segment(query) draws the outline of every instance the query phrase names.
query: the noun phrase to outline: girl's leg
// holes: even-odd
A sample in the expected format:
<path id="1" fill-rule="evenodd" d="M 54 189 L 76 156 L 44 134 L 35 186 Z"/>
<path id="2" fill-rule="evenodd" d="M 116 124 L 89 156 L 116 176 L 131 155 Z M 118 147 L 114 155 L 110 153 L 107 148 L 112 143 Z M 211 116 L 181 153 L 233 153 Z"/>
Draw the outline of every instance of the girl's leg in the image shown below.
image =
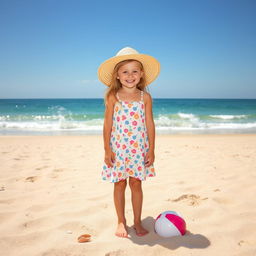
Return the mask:
<path id="1" fill-rule="evenodd" d="M 127 183 L 126 179 L 118 182 L 114 183 L 114 202 L 118 219 L 118 224 L 117 229 L 115 235 L 119 236 L 120 237 L 127 237 L 128 234 L 126 226 L 125 211 L 125 191 Z"/>
<path id="2" fill-rule="evenodd" d="M 132 197 L 132 202 L 134 217 L 134 227 L 138 236 L 139 234 L 140 236 L 144 235 L 148 233 L 148 231 L 142 227 L 141 222 L 142 203 L 143 201 L 143 194 L 140 180 L 132 177 L 129 177 L 129 185 L 131 189 Z"/>

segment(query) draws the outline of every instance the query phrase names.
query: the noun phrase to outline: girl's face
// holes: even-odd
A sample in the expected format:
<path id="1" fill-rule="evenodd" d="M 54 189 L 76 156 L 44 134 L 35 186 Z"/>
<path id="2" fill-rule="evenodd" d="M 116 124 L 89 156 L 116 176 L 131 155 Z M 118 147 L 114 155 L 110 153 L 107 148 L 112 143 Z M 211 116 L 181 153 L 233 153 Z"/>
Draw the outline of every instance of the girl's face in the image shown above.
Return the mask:
<path id="1" fill-rule="evenodd" d="M 140 64 L 136 61 L 132 61 L 120 67 L 117 73 L 117 79 L 119 79 L 121 84 L 125 87 L 130 88 L 136 87 L 140 80 L 143 74 L 143 73 L 141 70 Z"/>

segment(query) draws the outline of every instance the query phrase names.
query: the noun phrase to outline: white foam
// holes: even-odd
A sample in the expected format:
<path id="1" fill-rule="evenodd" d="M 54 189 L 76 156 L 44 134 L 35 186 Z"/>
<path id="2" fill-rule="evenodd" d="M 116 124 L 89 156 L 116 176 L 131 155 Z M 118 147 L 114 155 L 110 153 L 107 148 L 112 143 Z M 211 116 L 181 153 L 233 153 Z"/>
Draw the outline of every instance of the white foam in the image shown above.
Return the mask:
<path id="1" fill-rule="evenodd" d="M 56 114 L 58 115 L 36 115 L 28 116 L 20 115 L 14 117 L 9 115 L 0 116 L 0 133 L 4 133 L 10 130 L 20 132 L 18 131 L 45 132 L 55 132 L 53 131 L 62 132 L 64 131 L 69 132 L 81 132 L 97 134 L 102 133 L 104 122 L 104 118 L 97 118 L 89 120 L 81 120 L 77 121 L 73 119 L 71 115 Z M 160 133 L 172 133 L 184 131 L 189 131 L 194 132 L 201 131 L 202 133 L 210 131 L 223 131 L 221 130 L 230 131 L 247 131 L 251 128 L 251 131 L 256 131 L 256 122 L 236 122 L 234 115 L 217 115 L 220 121 L 213 121 L 213 119 L 200 119 L 199 116 L 192 114 L 181 113 L 166 115 L 159 115 L 154 118 L 156 131 Z M 240 115 L 242 119 L 245 115 Z"/>
<path id="2" fill-rule="evenodd" d="M 222 119 L 227 119 L 225 120 L 230 119 L 235 119 L 246 118 L 246 115 L 209 115 L 210 117 Z"/>
<path id="3" fill-rule="evenodd" d="M 189 119 L 196 119 L 196 116 L 194 114 L 188 113 L 190 114 L 184 113 L 180 113 L 179 111 L 178 115 L 180 118 Z"/>

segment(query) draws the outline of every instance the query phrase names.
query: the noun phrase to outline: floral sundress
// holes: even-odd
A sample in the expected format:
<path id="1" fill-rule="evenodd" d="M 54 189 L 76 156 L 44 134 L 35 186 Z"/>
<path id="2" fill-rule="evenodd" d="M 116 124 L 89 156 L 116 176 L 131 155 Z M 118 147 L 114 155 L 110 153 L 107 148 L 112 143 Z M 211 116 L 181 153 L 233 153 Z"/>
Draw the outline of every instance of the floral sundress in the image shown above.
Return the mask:
<path id="1" fill-rule="evenodd" d="M 103 180 L 106 180 L 112 182 L 117 182 L 130 176 L 138 179 L 142 181 L 146 180 L 146 177 L 152 177 L 156 175 L 153 164 L 146 168 L 144 160 L 146 154 L 149 150 L 149 144 L 146 125 L 145 124 L 145 111 L 143 97 L 143 91 L 141 91 L 141 97 L 140 101 L 121 101 L 117 92 L 117 101 L 114 106 L 113 121 L 110 140 L 110 147 L 115 155 L 115 160 L 112 167 L 108 167 L 104 162 L 101 175 Z"/>

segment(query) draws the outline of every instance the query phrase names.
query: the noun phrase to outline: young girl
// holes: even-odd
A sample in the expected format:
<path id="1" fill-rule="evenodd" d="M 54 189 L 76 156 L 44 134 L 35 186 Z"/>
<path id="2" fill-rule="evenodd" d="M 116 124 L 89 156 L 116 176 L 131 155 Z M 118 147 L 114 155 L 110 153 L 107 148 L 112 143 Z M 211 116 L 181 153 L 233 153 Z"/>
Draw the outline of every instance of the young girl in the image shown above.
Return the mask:
<path id="1" fill-rule="evenodd" d="M 103 180 L 107 180 L 114 183 L 114 202 L 118 219 L 117 229 L 115 234 L 120 237 L 127 237 L 128 235 L 125 214 L 125 191 L 128 176 L 132 195 L 132 202 L 134 217 L 134 228 L 138 236 L 146 235 L 148 232 L 141 224 L 141 217 L 143 194 L 141 184 L 146 178 L 155 176 L 155 172 L 153 164 L 155 156 L 154 154 L 155 140 L 155 128 L 152 111 L 152 99 L 150 95 L 146 90 L 146 86 L 156 79 L 160 71 L 160 65 L 158 61 L 151 56 L 139 53 L 130 47 L 127 47 L 120 50 L 117 55 L 109 59 L 101 64 L 98 70 L 98 74 L 99 80 L 109 87 L 106 93 L 105 100 L 105 113 L 103 134 L 104 140 L 105 158 L 103 168 L 101 175 Z"/>

